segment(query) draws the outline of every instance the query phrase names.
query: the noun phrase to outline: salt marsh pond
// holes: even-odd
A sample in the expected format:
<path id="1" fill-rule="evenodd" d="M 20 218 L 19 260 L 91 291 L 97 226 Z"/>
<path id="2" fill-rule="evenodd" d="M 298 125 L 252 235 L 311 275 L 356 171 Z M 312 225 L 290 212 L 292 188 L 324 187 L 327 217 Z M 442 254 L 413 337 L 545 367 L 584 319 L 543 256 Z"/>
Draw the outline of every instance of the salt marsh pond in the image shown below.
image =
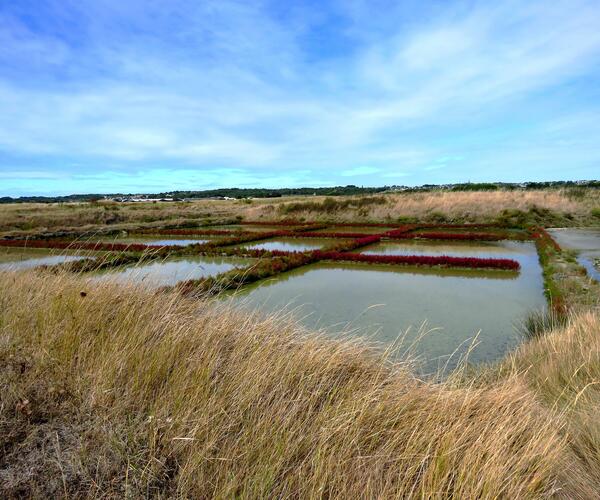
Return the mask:
<path id="1" fill-rule="evenodd" d="M 0 248 L 0 271 L 17 270 L 29 269 L 41 266 L 50 266 L 68 262 L 82 260 L 89 257 L 89 252 L 85 253 L 71 252 L 41 249 L 5 248 Z"/>
<path id="2" fill-rule="evenodd" d="M 535 247 L 532 243 L 509 242 L 477 243 L 385 242 L 364 249 L 365 253 L 446 255 L 511 258 L 521 263 L 521 272 L 429 269 L 393 266 L 330 263 L 323 262 L 303 267 L 242 289 L 231 300 L 248 308 L 274 313 L 283 309 L 292 310 L 308 328 L 324 328 L 329 334 L 338 335 L 342 332 L 359 333 L 387 347 L 404 335 L 402 352 L 418 339 L 413 351 L 424 360 L 424 371 L 434 371 L 445 365 L 455 366 L 460 356 L 466 352 L 475 336 L 477 344 L 469 355 L 470 362 L 483 362 L 498 359 L 521 340 L 519 330 L 529 311 L 545 309 L 542 275 Z M 419 330 L 430 331 L 421 339 Z"/>
<path id="3" fill-rule="evenodd" d="M 600 271 L 596 263 L 600 260 L 600 227 L 598 228 L 559 228 L 549 229 L 548 231 L 562 248 L 573 250 L 578 253 L 577 260 L 586 270 L 589 276 L 600 282 Z"/>
<path id="4" fill-rule="evenodd" d="M 251 261 L 247 259 L 232 257 L 187 256 L 143 263 L 122 268 L 113 269 L 104 272 L 92 279 L 99 281 L 106 281 L 141 284 L 150 287 L 173 286 L 182 281 L 212 277 L 235 268 L 242 268 L 248 266 Z"/>

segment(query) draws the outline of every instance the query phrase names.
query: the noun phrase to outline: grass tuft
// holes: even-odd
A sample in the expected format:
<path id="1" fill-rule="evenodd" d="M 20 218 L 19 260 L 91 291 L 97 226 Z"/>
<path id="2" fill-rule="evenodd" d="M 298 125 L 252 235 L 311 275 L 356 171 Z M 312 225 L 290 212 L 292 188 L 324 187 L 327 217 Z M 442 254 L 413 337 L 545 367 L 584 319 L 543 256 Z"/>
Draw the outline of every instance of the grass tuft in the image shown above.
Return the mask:
<path id="1" fill-rule="evenodd" d="M 299 328 L 290 317 L 245 314 L 224 303 L 190 300 L 173 293 L 157 293 L 109 284 L 99 284 L 66 273 L 0 273 L 0 477 L 3 496 L 59 496 L 239 498 L 294 497 L 537 498 L 541 497 L 596 498 L 597 459 L 594 438 L 600 426 L 593 418 L 597 389 L 589 384 L 598 379 L 598 317 L 589 315 L 519 351 L 505 373 L 489 379 L 486 384 L 421 381 L 411 374 L 410 362 L 395 362 L 358 339 L 335 340 Z M 555 364 L 546 341 L 560 344 L 561 370 Z M 559 392 L 560 380 L 571 380 L 567 391 Z"/>

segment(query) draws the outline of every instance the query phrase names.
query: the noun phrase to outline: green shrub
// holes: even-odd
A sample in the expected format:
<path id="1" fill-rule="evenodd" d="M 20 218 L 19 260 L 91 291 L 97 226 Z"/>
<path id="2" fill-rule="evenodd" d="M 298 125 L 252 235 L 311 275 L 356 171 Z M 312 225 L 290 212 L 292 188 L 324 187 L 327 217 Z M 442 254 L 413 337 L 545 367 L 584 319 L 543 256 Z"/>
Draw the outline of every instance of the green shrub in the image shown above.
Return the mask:
<path id="1" fill-rule="evenodd" d="M 440 223 L 447 222 L 448 220 L 447 216 L 443 213 L 438 211 L 433 211 L 435 212 L 431 212 L 427 218 L 432 221 L 435 222 Z"/>

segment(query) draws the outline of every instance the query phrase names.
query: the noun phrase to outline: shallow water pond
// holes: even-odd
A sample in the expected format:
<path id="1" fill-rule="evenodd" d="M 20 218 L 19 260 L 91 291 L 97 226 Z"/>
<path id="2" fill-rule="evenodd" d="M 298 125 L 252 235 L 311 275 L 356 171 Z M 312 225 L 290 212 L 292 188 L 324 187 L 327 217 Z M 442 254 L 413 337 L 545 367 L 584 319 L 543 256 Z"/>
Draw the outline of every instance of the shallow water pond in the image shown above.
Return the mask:
<path id="1" fill-rule="evenodd" d="M 470 342 L 479 332 L 478 344 L 469 355 L 470 362 L 492 361 L 499 358 L 521 340 L 517 329 L 530 311 L 543 309 L 546 305 L 541 270 L 535 250 L 532 246 L 522 249 L 517 258 L 523 267 L 519 273 L 502 271 L 448 270 L 371 265 L 328 263 L 319 263 L 297 269 L 270 280 L 252 285 L 238 292 L 232 300 L 250 308 L 259 308 L 266 312 L 276 312 L 286 307 L 293 308 L 303 324 L 311 328 L 321 327 L 332 334 L 351 328 L 357 329 L 352 334 L 368 337 L 385 345 L 391 344 L 407 331 L 402 346 L 406 348 L 417 339 L 420 326 L 426 322 L 426 329 L 434 329 L 415 344 L 414 352 L 424 361 L 423 370 L 431 372 L 447 363 L 450 368 L 456 365 L 460 355 L 468 349 Z"/>
<path id="2" fill-rule="evenodd" d="M 239 246 L 242 248 L 251 249 L 287 251 L 304 251 L 315 250 L 349 241 L 345 239 L 331 238 L 276 238 L 268 240 L 248 243 Z"/>
<path id="3" fill-rule="evenodd" d="M 243 268 L 250 264 L 252 260 L 232 257 L 217 257 L 200 256 L 192 257 L 171 258 L 164 260 L 143 263 L 132 266 L 105 271 L 94 277 L 93 280 L 112 281 L 123 283 L 130 283 L 143 284 L 151 287 L 172 286 L 182 281 L 215 276 L 235 268 Z"/>
<path id="4" fill-rule="evenodd" d="M 598 228 L 552 228 L 547 230 L 562 248 L 578 250 L 600 250 L 600 227 Z"/>
<path id="5" fill-rule="evenodd" d="M 359 253 L 377 255 L 422 255 L 464 257 L 491 258 L 510 258 L 518 260 L 519 255 L 537 256 L 534 244 L 530 242 L 504 241 L 487 242 L 475 241 L 447 241 L 425 240 L 387 240 L 354 251 Z"/>
<path id="6" fill-rule="evenodd" d="M 140 244 L 156 246 L 185 246 L 195 244 L 202 244 L 211 241 L 217 241 L 218 239 L 211 236 L 201 236 L 199 237 L 187 236 L 182 237 L 178 236 L 162 236 L 158 235 L 154 236 L 136 235 L 114 238 L 103 238 L 99 241 L 106 242 L 124 244 Z"/>
<path id="7" fill-rule="evenodd" d="M 71 252 L 60 250 L 59 252 L 48 249 L 7 248 L 2 248 L 0 251 L 0 270 L 19 270 L 32 268 L 45 265 L 49 266 L 72 261 L 82 260 L 92 256 L 89 252 L 85 253 Z"/>
<path id="8" fill-rule="evenodd" d="M 399 226 L 381 227 L 349 226 L 337 226 L 333 225 L 323 229 L 316 230 L 313 232 L 322 233 L 329 233 L 333 232 L 342 233 L 362 233 L 367 235 L 370 234 L 376 234 L 381 233 L 392 230 L 397 228 Z"/>
<path id="9" fill-rule="evenodd" d="M 578 251 L 577 261 L 587 270 L 589 276 L 600 282 L 600 271 L 593 263 L 600 259 L 600 228 L 554 228 L 547 230 L 562 248 Z"/>

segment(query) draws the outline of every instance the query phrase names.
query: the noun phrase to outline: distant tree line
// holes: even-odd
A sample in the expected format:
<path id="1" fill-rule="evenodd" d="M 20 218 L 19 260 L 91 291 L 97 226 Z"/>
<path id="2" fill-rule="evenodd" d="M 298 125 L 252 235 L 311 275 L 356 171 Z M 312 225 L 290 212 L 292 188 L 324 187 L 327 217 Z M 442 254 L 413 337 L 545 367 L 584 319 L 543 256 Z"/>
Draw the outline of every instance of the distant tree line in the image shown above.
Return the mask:
<path id="1" fill-rule="evenodd" d="M 379 193 L 388 190 L 389 186 L 379 187 L 358 187 L 354 185 L 348 185 L 346 186 L 341 186 L 322 188 L 302 187 L 304 188 L 283 188 L 275 189 L 253 188 L 227 188 L 199 191 L 176 191 L 161 193 L 148 196 L 165 197 L 173 197 L 182 199 L 197 198 L 205 198 L 224 197 L 240 199 L 245 198 L 269 198 L 298 195 L 317 195 L 332 196 Z"/>
<path id="2" fill-rule="evenodd" d="M 0 197 L 0 203 L 41 203 L 84 202 L 96 201 L 106 198 L 125 198 L 129 197 L 158 199 L 165 198 L 177 200 L 190 199 L 233 198 L 237 199 L 252 198 L 270 198 L 299 195 L 335 196 L 369 194 L 389 192 L 463 191 L 523 190 L 534 190 L 575 187 L 582 188 L 600 188 L 600 180 L 590 181 L 560 181 L 509 183 L 465 183 L 438 185 L 428 184 L 414 187 L 404 186 L 360 187 L 354 185 L 314 188 L 310 187 L 269 189 L 261 188 L 229 188 L 194 191 L 174 191 L 158 193 L 136 194 L 77 194 L 65 196 L 44 196 Z"/>

